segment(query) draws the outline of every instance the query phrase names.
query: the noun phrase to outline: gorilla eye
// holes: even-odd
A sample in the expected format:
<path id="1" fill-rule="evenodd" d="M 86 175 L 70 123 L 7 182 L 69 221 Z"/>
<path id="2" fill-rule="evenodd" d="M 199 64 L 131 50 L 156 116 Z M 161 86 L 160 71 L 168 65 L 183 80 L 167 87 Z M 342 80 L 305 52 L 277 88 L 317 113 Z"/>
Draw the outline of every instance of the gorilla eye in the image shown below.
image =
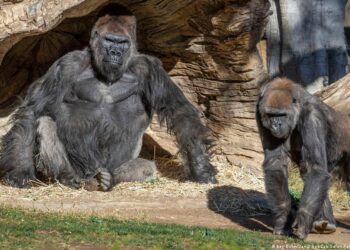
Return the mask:
<path id="1" fill-rule="evenodd" d="M 279 117 L 284 117 L 288 115 L 285 113 L 269 113 L 268 116 L 272 118 Z"/>
<path id="2" fill-rule="evenodd" d="M 130 47 L 130 43 L 127 41 L 122 41 L 117 43 L 119 44 L 117 46 L 123 50 L 123 51 L 127 51 Z"/>
<path id="3" fill-rule="evenodd" d="M 106 36 L 108 37 L 105 37 L 105 39 L 107 42 L 114 43 L 116 42 L 114 38 L 110 37 Z"/>

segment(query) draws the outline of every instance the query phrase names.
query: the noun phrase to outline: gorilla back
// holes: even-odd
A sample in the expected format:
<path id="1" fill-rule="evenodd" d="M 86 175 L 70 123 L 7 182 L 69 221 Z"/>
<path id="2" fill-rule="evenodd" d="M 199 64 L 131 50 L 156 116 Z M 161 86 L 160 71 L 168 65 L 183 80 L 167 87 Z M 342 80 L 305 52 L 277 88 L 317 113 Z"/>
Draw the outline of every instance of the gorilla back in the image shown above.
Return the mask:
<path id="1" fill-rule="evenodd" d="M 89 47 L 81 51 L 71 52 L 57 60 L 42 77 L 32 84 L 24 101 L 13 116 L 13 128 L 1 139 L 0 166 L 0 175 L 8 184 L 19 187 L 31 187 L 31 180 L 38 178 L 55 180 L 72 187 L 79 187 L 82 179 L 96 178 L 104 191 L 108 190 L 115 184 L 125 180 L 129 181 L 147 179 L 154 173 L 154 164 L 143 160 L 145 165 L 138 167 L 142 161 L 139 159 L 134 163 L 140 151 L 143 133 L 149 124 L 153 114 L 157 112 L 160 123 L 166 122 L 169 131 L 174 133 L 190 176 L 200 182 L 215 182 L 215 170 L 210 163 L 207 151 L 211 141 L 208 129 L 202 124 L 198 113 L 168 76 L 157 58 L 137 53 L 136 42 L 136 18 L 128 15 L 120 16 L 107 15 L 99 18 L 92 31 Z"/>

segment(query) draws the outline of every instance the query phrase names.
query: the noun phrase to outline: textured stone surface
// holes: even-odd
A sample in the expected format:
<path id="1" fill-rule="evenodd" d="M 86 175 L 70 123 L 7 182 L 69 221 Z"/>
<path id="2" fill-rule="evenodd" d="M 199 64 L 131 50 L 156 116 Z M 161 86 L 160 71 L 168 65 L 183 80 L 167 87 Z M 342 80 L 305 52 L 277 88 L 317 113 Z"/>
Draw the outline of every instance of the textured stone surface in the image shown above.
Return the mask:
<path id="1" fill-rule="evenodd" d="M 178 86 L 184 91 L 186 95 L 203 113 L 203 119 L 213 131 L 217 141 L 215 160 L 220 161 L 227 161 L 234 165 L 245 168 L 260 168 L 262 158 L 260 141 L 258 137 L 255 119 L 255 102 L 258 85 L 267 77 L 256 45 L 259 41 L 267 19 L 269 4 L 267 0 L 162 0 L 120 0 L 115 2 L 125 5 L 135 14 L 138 20 L 138 41 L 140 50 L 158 57 L 162 60 L 164 66 Z M 60 47 L 70 48 L 76 39 L 61 41 L 52 38 L 52 33 L 43 33 L 55 28 L 60 29 L 59 24 L 66 18 L 85 16 L 108 1 L 102 0 L 24 0 L 19 3 L 0 3 L 0 61 L 3 65 L 0 69 L 0 102 L 4 105 L 14 96 L 21 92 L 32 78 L 26 75 L 32 72 L 31 68 L 20 67 L 16 72 L 12 72 L 10 60 L 19 61 L 26 53 L 33 52 L 30 41 L 26 50 L 19 53 L 15 44 L 26 37 L 37 35 L 42 39 L 49 37 L 52 44 L 46 42 L 47 48 L 28 57 L 34 58 L 31 66 L 39 61 L 47 65 L 61 55 Z M 158 144 L 171 153 L 176 153 L 176 148 L 170 137 L 153 122 L 149 134 Z M 14 46 L 11 57 L 4 59 L 6 53 Z"/>

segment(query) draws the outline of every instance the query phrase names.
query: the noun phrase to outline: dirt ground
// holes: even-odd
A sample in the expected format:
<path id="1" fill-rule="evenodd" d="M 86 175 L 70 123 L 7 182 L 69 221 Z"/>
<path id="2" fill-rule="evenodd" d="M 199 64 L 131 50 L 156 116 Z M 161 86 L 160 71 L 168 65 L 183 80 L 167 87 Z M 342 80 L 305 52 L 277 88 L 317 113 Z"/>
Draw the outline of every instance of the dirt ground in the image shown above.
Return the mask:
<path id="1" fill-rule="evenodd" d="M 0 185 L 0 203 L 4 205 L 44 211 L 56 211 L 66 213 L 90 214 L 102 216 L 111 216 L 121 219 L 129 219 L 152 222 L 202 226 L 214 228 L 232 228 L 242 230 L 253 230 L 271 233 L 271 217 L 270 210 L 264 195 L 262 182 L 253 172 L 250 176 L 246 171 L 242 179 L 240 171 L 231 169 L 230 171 L 219 171 L 219 184 L 211 185 L 198 184 L 176 178 L 160 176 L 155 181 L 148 183 L 126 183 L 116 186 L 112 191 L 105 193 L 96 191 L 90 192 L 83 189 L 73 190 L 57 184 L 40 186 L 25 190 Z M 307 240 L 321 242 L 331 242 L 341 245 L 345 245 L 350 248 L 350 234 L 344 231 L 350 229 L 350 210 L 335 207 L 335 212 L 339 226 L 335 234 L 327 235 L 321 235 L 311 234 Z M 254 190 L 245 188 L 254 186 Z"/>

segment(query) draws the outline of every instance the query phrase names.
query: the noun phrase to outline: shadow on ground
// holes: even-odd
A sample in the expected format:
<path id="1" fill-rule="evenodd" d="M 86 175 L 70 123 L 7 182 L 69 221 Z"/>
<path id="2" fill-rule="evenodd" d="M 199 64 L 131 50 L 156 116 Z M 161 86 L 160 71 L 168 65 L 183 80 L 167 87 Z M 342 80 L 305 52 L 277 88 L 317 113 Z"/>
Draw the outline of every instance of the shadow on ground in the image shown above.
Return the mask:
<path id="1" fill-rule="evenodd" d="M 245 190 L 237 187 L 229 186 L 220 186 L 209 190 L 207 193 L 207 205 L 209 209 L 229 219 L 234 223 L 239 225 L 249 230 L 265 232 L 272 232 L 273 224 L 273 215 L 264 193 L 254 190 Z M 350 233 L 350 211 L 348 216 L 344 216 L 337 217 L 337 227 L 343 235 Z M 291 209 L 295 212 L 297 205 L 293 204 Z"/>
<path id="2" fill-rule="evenodd" d="M 272 214 L 264 193 L 254 190 L 245 190 L 237 187 L 229 186 L 219 186 L 221 187 L 216 187 L 208 191 L 207 196 L 208 208 L 216 213 L 220 214 L 231 220 L 231 221 L 244 227 L 250 230 L 256 230 L 264 232 L 271 232 L 272 224 Z"/>
<path id="3" fill-rule="evenodd" d="M 336 223 L 337 221 L 337 227 L 339 227 L 343 228 L 342 232 L 347 233 L 349 234 L 350 232 L 350 213 L 349 211 L 349 216 L 347 217 L 343 216 L 345 217 L 337 218 Z"/>

